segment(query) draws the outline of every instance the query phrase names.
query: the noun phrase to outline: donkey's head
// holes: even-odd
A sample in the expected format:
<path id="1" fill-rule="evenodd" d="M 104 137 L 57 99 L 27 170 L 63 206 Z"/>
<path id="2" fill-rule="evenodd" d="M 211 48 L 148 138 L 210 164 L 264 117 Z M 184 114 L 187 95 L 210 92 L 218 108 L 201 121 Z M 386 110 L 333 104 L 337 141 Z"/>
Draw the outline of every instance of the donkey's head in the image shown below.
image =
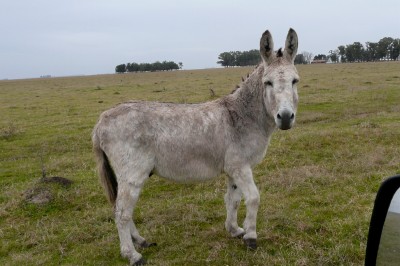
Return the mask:
<path id="1" fill-rule="evenodd" d="M 297 86 L 299 79 L 298 73 L 294 65 L 294 60 L 297 52 L 298 44 L 298 38 L 296 32 L 292 29 L 290 29 L 287 36 L 284 52 L 280 49 L 276 52 L 272 49 L 274 48 L 272 36 L 268 30 L 263 33 L 260 42 L 260 51 L 264 66 L 264 71 L 262 79 L 264 86 L 263 98 L 266 110 L 269 116 L 273 117 L 277 127 L 283 130 L 290 129 L 294 124 L 297 108 L 298 101 Z"/>

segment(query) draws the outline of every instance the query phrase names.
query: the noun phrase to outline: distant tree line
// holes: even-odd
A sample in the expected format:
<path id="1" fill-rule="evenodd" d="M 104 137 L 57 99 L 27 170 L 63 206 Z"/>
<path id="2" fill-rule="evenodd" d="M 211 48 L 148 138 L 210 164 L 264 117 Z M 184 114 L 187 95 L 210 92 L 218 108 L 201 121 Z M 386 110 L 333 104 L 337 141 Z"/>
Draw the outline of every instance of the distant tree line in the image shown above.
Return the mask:
<path id="1" fill-rule="evenodd" d="M 310 64 L 312 60 L 313 56 L 313 54 L 309 52 L 305 51 L 303 51 L 303 52 L 296 55 L 294 62 L 296 64 Z"/>
<path id="2" fill-rule="evenodd" d="M 242 66 L 257 65 L 260 61 L 261 59 L 260 54 L 258 50 L 254 49 L 255 50 L 243 51 L 237 51 L 225 52 L 221 53 L 218 57 L 219 61 L 217 61 L 218 64 L 222 64 L 220 65 L 226 67 Z"/>
<path id="3" fill-rule="evenodd" d="M 320 54 L 313 56 L 313 54 L 308 52 L 303 52 L 299 54 L 296 55 L 294 63 L 297 64 L 309 64 L 313 62 L 314 61 L 320 60 L 321 61 L 326 61 L 329 59 L 333 62 L 338 62 L 340 56 L 332 51 L 330 51 L 330 53 L 328 56 L 324 54 Z"/>
<path id="4" fill-rule="evenodd" d="M 165 61 L 161 62 L 157 61 L 153 63 L 130 63 L 117 65 L 115 68 L 115 72 L 117 73 L 134 72 L 165 71 L 175 70 L 182 69 L 183 65 L 182 62 L 176 63 L 172 61 Z"/>
<path id="5" fill-rule="evenodd" d="M 399 60 L 400 52 L 400 39 L 395 39 L 390 37 L 386 37 L 376 42 L 366 42 L 364 45 L 359 42 L 354 42 L 353 44 L 343 45 L 339 46 L 336 50 L 330 52 L 328 57 L 333 56 L 340 57 L 340 62 L 364 62 L 386 60 Z"/>
<path id="6" fill-rule="evenodd" d="M 334 50 L 330 50 L 327 55 L 323 54 L 319 54 L 313 57 L 313 60 L 329 60 L 334 63 L 341 62 L 343 63 L 348 62 L 366 62 L 388 60 L 400 60 L 400 38 L 395 39 L 390 37 L 386 37 L 376 42 L 366 42 L 364 45 L 359 42 L 354 42 L 353 44 L 343 45 Z M 311 63 L 312 53 L 311 58 L 309 57 L 310 53 L 306 52 L 297 55 L 295 59 L 295 64 L 306 64 Z"/>

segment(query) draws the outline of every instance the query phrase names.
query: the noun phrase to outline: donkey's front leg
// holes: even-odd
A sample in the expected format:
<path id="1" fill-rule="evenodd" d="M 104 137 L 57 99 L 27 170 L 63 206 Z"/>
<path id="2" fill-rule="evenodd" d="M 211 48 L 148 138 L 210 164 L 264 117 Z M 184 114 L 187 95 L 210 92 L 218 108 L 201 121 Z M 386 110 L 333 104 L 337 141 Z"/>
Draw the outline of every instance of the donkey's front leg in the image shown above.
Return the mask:
<path id="1" fill-rule="evenodd" d="M 232 177 L 228 177 L 227 192 L 225 196 L 225 202 L 226 206 L 227 214 L 225 225 L 226 230 L 230 233 L 232 237 L 242 237 L 245 233 L 244 229 L 238 226 L 237 219 L 237 214 L 240 203 L 242 197 L 242 193 L 240 189 L 234 182 Z"/>
<path id="2" fill-rule="evenodd" d="M 243 237 L 245 244 L 251 249 L 257 249 L 256 238 L 257 240 L 256 225 L 257 215 L 260 199 L 259 193 L 257 188 L 254 182 L 251 168 L 248 165 L 243 167 L 234 169 L 230 175 L 237 186 L 242 192 L 245 200 L 246 208 L 246 217 L 244 223 L 244 227 L 245 233 Z"/>

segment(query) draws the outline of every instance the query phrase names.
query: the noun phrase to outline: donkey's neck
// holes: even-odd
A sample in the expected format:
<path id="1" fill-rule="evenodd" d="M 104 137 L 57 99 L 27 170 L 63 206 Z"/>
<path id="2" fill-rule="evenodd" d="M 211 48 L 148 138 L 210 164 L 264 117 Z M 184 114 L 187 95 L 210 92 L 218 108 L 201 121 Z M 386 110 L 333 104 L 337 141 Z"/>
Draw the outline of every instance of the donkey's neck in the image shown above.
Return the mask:
<path id="1" fill-rule="evenodd" d="M 230 112 L 234 112 L 238 119 L 242 121 L 242 123 L 237 123 L 243 125 L 244 127 L 248 127 L 250 123 L 256 125 L 268 135 L 273 131 L 274 125 L 271 125 L 271 118 L 269 118 L 264 105 L 263 92 L 263 87 L 262 76 L 264 71 L 264 67 L 261 63 L 239 86 L 235 92 L 225 97 L 226 106 Z"/>
<path id="2" fill-rule="evenodd" d="M 239 101 L 243 101 L 249 103 L 253 103 L 254 100 L 257 100 L 262 98 L 262 80 L 261 80 L 264 69 L 263 65 L 258 65 L 253 71 L 240 85 L 237 91 L 237 98 Z"/>

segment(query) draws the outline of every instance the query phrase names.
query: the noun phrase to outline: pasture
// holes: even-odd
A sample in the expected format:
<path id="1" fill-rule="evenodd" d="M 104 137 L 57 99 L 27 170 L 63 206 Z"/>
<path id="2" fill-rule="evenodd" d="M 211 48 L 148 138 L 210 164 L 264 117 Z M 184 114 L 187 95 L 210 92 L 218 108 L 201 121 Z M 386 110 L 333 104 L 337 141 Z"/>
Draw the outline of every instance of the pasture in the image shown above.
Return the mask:
<path id="1" fill-rule="evenodd" d="M 265 160 L 254 169 L 254 177 L 261 195 L 257 226 L 259 248 L 255 251 L 247 251 L 241 239 L 232 239 L 224 228 L 226 211 L 223 198 L 226 188 L 224 175 L 208 183 L 187 185 L 177 184 L 152 176 L 145 185 L 136 208 L 135 223 L 143 236 L 151 242 L 157 242 L 158 246 L 140 251 L 151 265 L 363 265 L 369 221 L 376 192 L 383 178 L 400 173 L 400 62 L 381 62 L 376 63 L 313 65 L 298 66 L 300 77 L 297 122 L 292 130 L 274 132 Z M 133 99 L 189 103 L 208 101 L 229 93 L 252 68 L 230 68 L 226 69 L 192 70 L 168 72 L 138 73 L 76 77 L 0 81 L 0 265 L 126 265 L 127 261 L 120 257 L 118 236 L 111 208 L 97 179 L 91 144 L 91 132 L 101 112 L 119 103 Z M 58 176 L 70 179 L 73 183 L 67 186 L 59 183 L 40 182 L 44 169 L 48 177 Z M 37 204 L 31 202 L 32 194 L 44 192 L 49 202 Z M 243 221 L 245 208 L 242 203 L 239 213 L 239 222 Z"/>

